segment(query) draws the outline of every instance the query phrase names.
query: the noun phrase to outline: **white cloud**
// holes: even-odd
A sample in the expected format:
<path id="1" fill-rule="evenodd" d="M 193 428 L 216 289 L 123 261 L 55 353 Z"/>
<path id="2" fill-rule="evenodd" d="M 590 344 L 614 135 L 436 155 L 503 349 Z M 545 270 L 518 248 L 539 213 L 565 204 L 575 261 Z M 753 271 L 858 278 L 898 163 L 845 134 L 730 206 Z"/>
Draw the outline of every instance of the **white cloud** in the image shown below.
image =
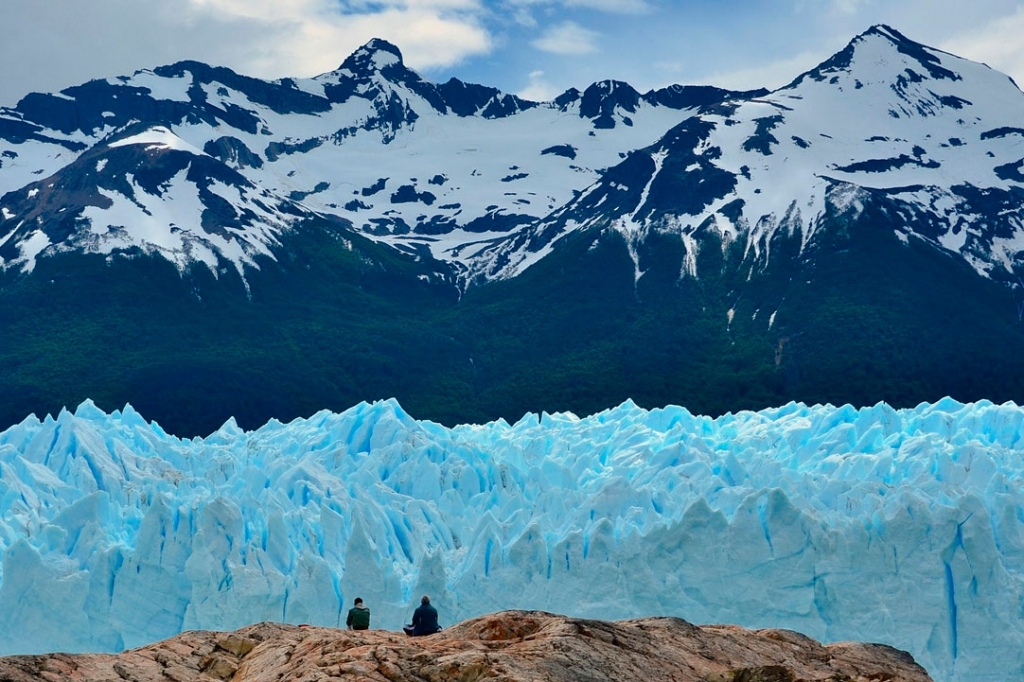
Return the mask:
<path id="1" fill-rule="evenodd" d="M 823 12 L 827 14 L 852 15 L 861 12 L 862 10 L 869 9 L 872 4 L 875 4 L 875 0 L 794 0 L 794 8 L 797 13 L 816 12 Z"/>
<path id="2" fill-rule="evenodd" d="M 795 56 L 766 63 L 753 67 L 712 73 L 703 78 L 698 79 L 699 83 L 712 85 L 723 88 L 737 90 L 745 90 L 763 88 L 774 89 L 784 86 L 793 80 L 800 74 L 818 65 L 823 59 L 822 53 L 806 51 Z"/>
<path id="3" fill-rule="evenodd" d="M 528 75 L 528 85 L 515 94 L 522 98 L 534 101 L 544 102 L 552 100 L 562 92 L 545 80 L 543 71 L 539 70 L 535 70 Z"/>
<path id="4" fill-rule="evenodd" d="M 191 58 L 204 61 L 257 77 L 312 76 L 335 68 L 355 49 L 376 36 L 398 44 L 411 68 L 422 69 L 452 65 L 470 56 L 490 52 L 494 41 L 483 23 L 486 10 L 480 0 L 387 0 L 339 2 L 333 0 L 92 0 L 4 0 L 4 40 L 0 42 L 0 105 L 10 105 L 29 91 L 54 91 L 86 80 L 132 73 L 136 70 Z M 46 59 L 34 59 L 30 55 L 45 55 Z"/>
<path id="5" fill-rule="evenodd" d="M 572 7 L 582 7 L 599 10 L 612 13 L 629 14 L 640 14 L 649 12 L 652 8 L 646 0 L 564 0 L 564 5 Z"/>
<path id="6" fill-rule="evenodd" d="M 832 10 L 843 15 L 855 15 L 870 4 L 870 0 L 832 0 Z"/>
<path id="7" fill-rule="evenodd" d="M 1024 87 L 1024 41 L 1020 40 L 1024 33 L 1024 7 L 1019 7 L 1013 14 L 997 17 L 981 27 L 956 36 L 941 43 L 941 49 L 972 60 L 983 62 L 996 69 L 1011 76 L 1019 87 Z"/>
<path id="8" fill-rule="evenodd" d="M 542 36 L 531 43 L 535 48 L 545 52 L 567 55 L 577 55 L 595 52 L 598 50 L 596 43 L 600 35 L 571 21 L 565 21 L 547 29 Z"/>
<path id="9" fill-rule="evenodd" d="M 653 10 L 652 6 L 648 0 L 506 0 L 510 6 L 520 8 L 524 7 L 575 8 L 591 9 L 616 14 L 644 14 Z"/>
<path id="10" fill-rule="evenodd" d="M 512 15 L 512 20 L 521 26 L 532 28 L 536 27 L 538 23 L 528 8 L 522 7 L 513 8 Z"/>
<path id="11" fill-rule="evenodd" d="M 483 4 L 482 0 L 329 0 L 329 4 L 334 7 L 340 7 L 340 11 L 345 14 L 360 13 L 373 13 L 383 8 L 439 10 L 468 10 L 477 11 L 481 9 Z M 271 4 L 278 4 L 280 0 L 270 0 Z M 296 0 L 302 2 L 306 0 Z"/>
<path id="12" fill-rule="evenodd" d="M 195 8 L 211 10 L 223 20 L 250 19 L 261 24 L 261 30 L 275 37 L 275 42 L 263 49 L 265 54 L 253 64 L 250 72 L 254 75 L 286 75 L 270 72 L 289 65 L 287 74 L 310 75 L 334 68 L 343 58 L 372 37 L 384 38 L 400 46 L 408 63 L 416 69 L 452 65 L 468 55 L 486 52 L 490 47 L 490 37 L 478 18 L 481 7 L 477 0 L 395 0 L 371 3 L 351 2 L 341 6 L 330 0 L 291 0 L 284 4 L 276 0 L 188 0 Z"/>
<path id="13" fill-rule="evenodd" d="M 1024 0 L 789 0 L 791 11 L 732 12 L 705 2 L 695 15 L 685 3 L 668 0 L 87 0 L 1 0 L 4 38 L 0 43 L 0 106 L 13 104 L 29 91 L 53 91 L 91 79 L 119 75 L 184 59 L 196 59 L 258 77 L 311 76 L 336 68 L 353 50 L 375 36 L 397 44 L 410 67 L 429 72 L 462 63 L 477 81 L 511 90 L 522 84 L 524 96 L 541 99 L 557 93 L 550 83 L 580 84 L 613 74 L 637 87 L 699 82 L 740 89 L 780 86 L 819 62 L 873 23 L 887 22 L 912 38 L 991 65 L 1024 83 Z M 547 75 L 525 76 L 531 68 L 542 68 Z M 587 59 L 562 59 L 562 55 L 588 55 Z M 472 56 L 493 55 L 468 64 Z"/>

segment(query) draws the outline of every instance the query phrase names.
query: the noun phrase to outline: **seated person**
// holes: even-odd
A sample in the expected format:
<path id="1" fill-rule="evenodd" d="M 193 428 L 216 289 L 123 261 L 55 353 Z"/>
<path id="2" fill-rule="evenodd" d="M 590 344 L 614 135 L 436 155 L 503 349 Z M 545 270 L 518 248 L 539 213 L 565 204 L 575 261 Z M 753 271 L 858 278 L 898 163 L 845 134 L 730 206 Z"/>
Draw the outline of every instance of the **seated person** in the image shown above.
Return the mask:
<path id="1" fill-rule="evenodd" d="M 365 630 L 369 628 L 370 620 L 370 612 L 368 608 L 363 605 L 363 600 L 357 597 L 354 601 L 354 607 L 349 610 L 346 622 L 348 629 L 353 630 Z"/>
<path id="2" fill-rule="evenodd" d="M 428 595 L 424 595 L 421 599 L 421 604 L 414 612 L 411 625 L 404 626 L 403 631 L 410 636 L 421 636 L 433 634 L 442 630 L 438 623 L 438 615 L 436 610 L 430 603 L 430 599 Z"/>

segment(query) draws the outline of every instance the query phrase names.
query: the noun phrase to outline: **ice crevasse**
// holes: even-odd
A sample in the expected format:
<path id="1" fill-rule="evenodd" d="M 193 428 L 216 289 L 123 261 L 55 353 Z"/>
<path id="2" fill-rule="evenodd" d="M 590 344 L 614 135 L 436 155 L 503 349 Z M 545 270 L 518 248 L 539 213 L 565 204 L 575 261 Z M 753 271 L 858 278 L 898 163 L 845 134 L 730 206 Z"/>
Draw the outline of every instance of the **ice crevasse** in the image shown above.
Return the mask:
<path id="1" fill-rule="evenodd" d="M 117 651 L 193 629 L 230 629 L 261 620 L 341 626 L 354 596 L 371 607 L 374 627 L 398 629 L 425 592 L 448 623 L 499 609 L 526 608 L 605 619 L 672 614 L 694 622 L 794 629 L 824 641 L 859 640 L 885 643 L 909 651 L 938 681 L 1024 680 L 1024 409 L 1012 403 L 960 403 L 948 398 L 913 408 L 790 405 L 711 418 L 677 407 L 647 410 L 630 403 L 584 418 L 562 413 L 450 428 L 412 418 L 392 399 L 243 432 L 231 420 L 207 438 L 177 439 L 127 406 L 108 415 L 89 402 L 41 421 L 33 416 L 0 433 L 0 654 L 52 651 Z"/>

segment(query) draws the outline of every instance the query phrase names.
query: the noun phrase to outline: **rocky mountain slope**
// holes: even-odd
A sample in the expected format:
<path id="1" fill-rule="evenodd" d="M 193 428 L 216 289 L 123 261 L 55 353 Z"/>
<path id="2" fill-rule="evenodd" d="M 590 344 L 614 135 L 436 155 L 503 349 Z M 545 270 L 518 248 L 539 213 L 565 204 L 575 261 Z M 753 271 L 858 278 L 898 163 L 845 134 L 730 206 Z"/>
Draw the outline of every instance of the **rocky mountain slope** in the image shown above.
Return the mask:
<path id="1" fill-rule="evenodd" d="M 883 645 L 854 643 L 820 644 L 798 633 L 784 630 L 748 630 L 731 626 L 696 626 L 675 618 L 652 618 L 613 622 L 574 619 L 536 611 L 506 611 L 466 621 L 430 637 L 409 638 L 399 633 L 374 630 L 359 632 L 264 623 L 229 633 L 194 631 L 119 655 L 59 654 L 0 658 L 0 680 L 7 682 L 124 680 L 130 682 L 225 680 L 248 682 L 287 680 L 375 680 L 397 682 L 448 682 L 490 679 L 514 682 L 647 679 L 686 682 L 792 682 L 818 680 L 837 682 L 929 682 L 932 678 L 906 653 Z"/>
<path id="2" fill-rule="evenodd" d="M 1020 208 L 1024 194 L 1024 95 L 1006 75 L 917 43 L 882 25 L 855 37 L 848 47 L 778 91 L 739 92 L 680 85 L 641 94 L 627 84 L 605 81 L 538 103 L 458 81 L 432 84 L 404 66 L 397 47 L 373 40 L 327 75 L 265 82 L 191 61 L 26 98 L 0 113 L 0 316 L 9 332 L 0 348 L 0 424 L 93 399 L 109 410 L 131 403 L 179 434 L 207 434 L 233 415 L 246 427 L 395 396 L 415 415 L 449 423 L 508 418 L 539 410 L 591 413 L 631 398 L 648 407 L 674 402 L 709 414 L 800 401 L 908 406 L 950 395 L 962 401 L 1024 399 L 1024 233 Z"/>
<path id="3" fill-rule="evenodd" d="M 72 248 L 105 253 L 134 246 L 162 252 L 183 270 L 194 261 L 216 268 L 218 258 L 252 266 L 252 261 L 223 244 L 209 244 L 210 251 L 188 249 L 158 233 L 232 226 L 242 242 L 268 222 L 282 229 L 296 213 L 316 212 L 409 251 L 465 266 L 478 278 L 511 277 L 542 254 L 552 232 L 610 223 L 634 243 L 654 229 L 678 234 L 685 246 L 684 274 L 693 276 L 702 231 L 742 242 L 744 255 L 760 268 L 767 264 L 773 240 L 798 234 L 801 253 L 838 218 L 872 200 L 884 201 L 907 225 L 894 233 L 903 242 L 913 236 L 964 258 L 978 273 L 1018 283 L 1015 268 L 1023 243 L 1019 210 L 1024 156 L 1024 96 L 1009 78 L 986 67 L 919 45 L 889 27 L 877 26 L 854 39 L 847 48 L 774 93 L 675 86 L 642 95 L 625 83 L 605 81 L 541 104 L 455 80 L 438 86 L 405 67 L 397 47 L 371 40 L 334 71 L 313 79 L 264 82 L 191 61 L 72 88 L 55 95 L 32 94 L 0 114 L 0 194 L 11 191 L 3 200 L 4 268 L 31 269 L 38 254 Z M 156 176 L 131 161 L 107 165 L 106 150 L 126 146 L 148 150 L 173 149 L 189 153 Z M 528 239 L 529 246 L 508 264 L 488 252 L 506 253 Z M 65 181 L 45 180 L 55 174 L 80 179 L 71 189 Z M 256 186 L 264 194 L 257 206 L 248 196 Z M 77 205 L 87 195 L 93 210 L 83 213 Z"/>
<path id="4" fill-rule="evenodd" d="M 960 257 L 980 274 L 1017 285 L 1024 236 L 1021 207 L 1024 154 L 1024 96 L 1011 79 L 985 66 L 925 48 L 888 27 L 875 27 L 852 41 L 847 48 L 783 88 L 766 95 L 709 106 L 674 127 L 654 145 L 634 153 L 566 206 L 524 235 L 501 248 L 503 268 L 487 274 L 511 277 L 560 234 L 601 226 L 619 231 L 635 250 L 653 232 L 671 233 L 684 243 L 681 276 L 699 278 L 698 252 L 713 245 L 723 249 L 738 241 L 745 271 L 753 276 L 771 265 L 773 247 L 780 259 L 812 260 L 818 244 L 843 221 L 856 224 L 869 206 L 878 206 L 895 220 L 890 237 L 906 244 L 913 238 Z M 646 268 L 636 261 L 636 279 L 642 277 Z M 793 255 L 783 249 L 793 241 Z"/>
<path id="5" fill-rule="evenodd" d="M 216 269 L 218 259 L 252 266 L 245 253 L 250 231 L 262 232 L 268 219 L 280 232 L 296 213 L 316 211 L 401 248 L 461 264 L 479 247 L 561 205 L 629 151 L 653 142 L 661 132 L 700 106 L 747 94 L 706 87 L 674 87 L 641 94 L 625 83 L 597 82 L 582 92 L 572 89 L 549 103 L 534 102 L 456 80 L 434 85 L 406 67 L 396 46 L 375 39 L 349 57 L 337 70 L 312 79 L 266 82 L 195 62 L 183 62 L 122 78 L 91 82 L 53 95 L 33 94 L 0 113 L 0 194 L 16 192 L 2 201 L 3 266 L 31 269 L 39 252 L 69 248 L 103 253 L 135 247 L 164 254 L 183 270 L 196 261 Z M 125 162 L 106 165 L 105 150 L 126 145 L 143 150 L 172 149 L 187 152 L 160 177 Z M 218 242 L 212 224 L 235 229 L 241 250 Z M 167 230 L 211 241 L 205 250 L 184 248 L 181 237 L 160 235 Z M 55 174 L 82 179 L 73 189 L 49 178 Z M 256 207 L 246 196 L 255 184 L 265 195 Z M 83 213 L 75 203 L 86 195 L 94 209 Z M 70 205 L 55 205 L 54 193 Z"/>

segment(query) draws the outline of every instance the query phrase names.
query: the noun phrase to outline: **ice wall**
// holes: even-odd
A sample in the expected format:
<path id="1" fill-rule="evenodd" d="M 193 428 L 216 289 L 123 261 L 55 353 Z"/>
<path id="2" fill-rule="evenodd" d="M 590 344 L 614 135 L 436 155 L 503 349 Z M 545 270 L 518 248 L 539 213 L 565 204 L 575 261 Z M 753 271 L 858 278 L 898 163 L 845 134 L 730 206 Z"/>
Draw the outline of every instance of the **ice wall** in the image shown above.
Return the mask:
<path id="1" fill-rule="evenodd" d="M 392 400 L 243 432 L 230 422 L 206 439 L 176 439 L 129 408 L 107 415 L 90 403 L 41 422 L 33 416 L 0 434 L 0 654 L 51 651 L 107 651 L 140 645 L 189 629 L 224 629 L 264 620 L 340 625 L 355 595 L 371 606 L 374 627 L 398 629 L 423 593 L 430 593 L 444 624 L 497 609 L 530 608 L 603 619 L 672 614 L 694 622 L 795 629 L 822 640 L 877 640 L 909 651 L 939 682 L 1024 679 L 1024 496 L 1021 489 L 1024 409 L 1013 404 L 963 404 L 947 399 L 908 410 L 800 405 L 708 419 L 676 407 L 647 411 L 629 403 L 584 419 L 566 414 L 528 415 L 512 426 L 504 422 L 448 428 L 412 419 Z"/>

